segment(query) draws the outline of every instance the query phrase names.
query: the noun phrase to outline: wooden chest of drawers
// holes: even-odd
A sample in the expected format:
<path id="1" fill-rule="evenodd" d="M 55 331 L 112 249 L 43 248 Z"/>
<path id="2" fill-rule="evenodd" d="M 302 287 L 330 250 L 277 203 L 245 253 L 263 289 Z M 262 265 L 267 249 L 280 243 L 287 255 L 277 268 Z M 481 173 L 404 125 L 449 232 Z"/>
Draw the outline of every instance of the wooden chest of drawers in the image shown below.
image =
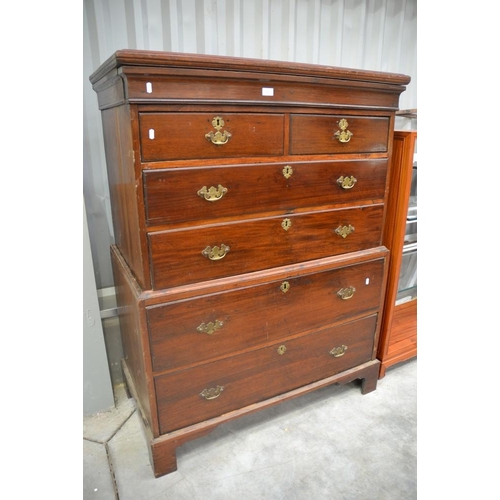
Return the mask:
<path id="1" fill-rule="evenodd" d="M 399 97 L 409 80 L 407 76 L 303 64 L 130 50 L 117 52 L 90 77 L 102 114 L 115 240 L 111 249 L 124 351 L 123 366 L 129 388 L 142 414 L 148 438 L 154 472 L 158 476 L 177 469 L 175 448 L 227 421 L 330 384 L 362 380 L 362 393 L 376 389 L 379 367 L 376 355 L 387 272 L 388 250 L 382 246 L 394 117 Z"/>

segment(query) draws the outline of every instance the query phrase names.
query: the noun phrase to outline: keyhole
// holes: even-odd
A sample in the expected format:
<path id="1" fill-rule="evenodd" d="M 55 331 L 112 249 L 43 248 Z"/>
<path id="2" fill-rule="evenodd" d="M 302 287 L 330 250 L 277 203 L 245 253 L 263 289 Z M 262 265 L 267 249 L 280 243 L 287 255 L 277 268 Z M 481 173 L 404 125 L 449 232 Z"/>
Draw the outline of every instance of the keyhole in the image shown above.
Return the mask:
<path id="1" fill-rule="evenodd" d="M 224 125 L 224 121 L 221 116 L 217 116 L 213 118 L 212 123 L 212 124 L 216 130 L 220 130 Z"/>
<path id="2" fill-rule="evenodd" d="M 293 173 L 293 170 L 291 166 L 288 165 L 283 168 L 283 174 L 286 179 L 290 178 Z"/>
<path id="3" fill-rule="evenodd" d="M 281 226 L 282 224 L 282 228 L 286 231 L 288 231 L 292 224 L 291 220 L 287 218 L 283 220 Z"/>
<path id="4" fill-rule="evenodd" d="M 290 289 L 290 285 L 288 281 L 284 281 L 281 285 L 280 288 L 283 293 L 288 293 L 286 292 Z"/>

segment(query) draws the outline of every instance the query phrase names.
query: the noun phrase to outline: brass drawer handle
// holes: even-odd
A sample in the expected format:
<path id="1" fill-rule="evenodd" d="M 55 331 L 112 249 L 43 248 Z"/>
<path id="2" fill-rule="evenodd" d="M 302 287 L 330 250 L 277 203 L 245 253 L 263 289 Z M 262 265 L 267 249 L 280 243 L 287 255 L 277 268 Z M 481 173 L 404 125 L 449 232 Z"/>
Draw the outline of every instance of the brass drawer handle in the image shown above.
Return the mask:
<path id="1" fill-rule="evenodd" d="M 342 189 L 347 190 L 352 189 L 358 180 L 353 176 L 341 176 L 338 180 L 337 178 L 337 183 Z"/>
<path id="2" fill-rule="evenodd" d="M 225 390 L 223 386 L 216 385 L 218 386 L 216 388 L 204 389 L 200 394 L 200 396 L 207 400 L 210 400 L 218 398 L 223 390 Z"/>
<path id="3" fill-rule="evenodd" d="M 335 229 L 335 233 L 343 238 L 345 238 L 355 230 L 355 228 L 351 225 L 350 224 L 347 226 L 339 226 L 339 227 Z"/>
<path id="4" fill-rule="evenodd" d="M 343 119 L 340 120 L 339 125 L 340 130 L 339 131 L 335 132 L 334 136 L 339 142 L 344 143 L 348 143 L 353 135 L 349 130 L 347 130 L 349 124 L 348 124 L 347 120 L 343 118 Z"/>
<path id="5" fill-rule="evenodd" d="M 335 347 L 328 353 L 334 357 L 340 357 L 344 355 L 348 347 L 345 345 L 343 345 L 339 347 Z"/>
<path id="6" fill-rule="evenodd" d="M 214 322 L 210 322 L 207 324 L 203 323 L 197 327 L 197 331 L 201 333 L 205 333 L 209 335 L 211 335 L 217 331 L 217 330 L 221 329 L 224 324 L 222 321 L 217 320 Z"/>
<path id="7" fill-rule="evenodd" d="M 222 145 L 226 144 L 231 136 L 231 134 L 226 131 L 222 132 L 220 131 L 223 127 L 225 122 L 221 116 L 217 116 L 213 118 L 212 123 L 213 126 L 216 130 L 216 132 L 210 131 L 209 133 L 205 134 L 205 138 L 211 142 L 216 145 Z"/>
<path id="8" fill-rule="evenodd" d="M 337 294 L 342 300 L 346 300 L 351 299 L 354 295 L 356 288 L 352 286 L 350 286 L 346 288 L 341 288 L 337 293 Z"/>
<path id="9" fill-rule="evenodd" d="M 202 251 L 202 255 L 213 261 L 222 259 L 226 256 L 230 249 L 230 247 L 222 243 L 221 246 L 216 246 L 212 247 L 208 246 Z"/>
<path id="10" fill-rule="evenodd" d="M 280 345 L 278 349 L 277 350 L 278 354 L 283 355 L 286 351 L 287 349 L 285 345 Z"/>
<path id="11" fill-rule="evenodd" d="M 228 191 L 228 189 L 219 184 L 217 188 L 213 186 L 207 189 L 204 185 L 197 193 L 200 197 L 208 201 L 213 202 L 221 199 Z"/>

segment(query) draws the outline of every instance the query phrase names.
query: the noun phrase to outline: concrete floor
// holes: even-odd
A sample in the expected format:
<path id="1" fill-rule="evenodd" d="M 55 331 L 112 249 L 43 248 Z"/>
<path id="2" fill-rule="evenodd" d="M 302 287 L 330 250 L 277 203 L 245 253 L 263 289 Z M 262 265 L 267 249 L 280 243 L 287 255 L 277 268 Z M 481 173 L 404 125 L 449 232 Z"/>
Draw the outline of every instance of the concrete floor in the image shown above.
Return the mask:
<path id="1" fill-rule="evenodd" d="M 132 399 L 127 399 L 123 386 L 116 389 L 117 404 L 115 410 L 84 418 L 83 447 L 83 499 L 138 500 L 366 500 L 411 500 L 417 498 L 417 359 L 389 368 L 375 392 L 362 396 L 357 382 L 341 386 L 331 386 L 263 411 L 220 426 L 207 436 L 187 443 L 177 450 L 178 470 L 155 480 L 153 475 L 139 417 Z"/>

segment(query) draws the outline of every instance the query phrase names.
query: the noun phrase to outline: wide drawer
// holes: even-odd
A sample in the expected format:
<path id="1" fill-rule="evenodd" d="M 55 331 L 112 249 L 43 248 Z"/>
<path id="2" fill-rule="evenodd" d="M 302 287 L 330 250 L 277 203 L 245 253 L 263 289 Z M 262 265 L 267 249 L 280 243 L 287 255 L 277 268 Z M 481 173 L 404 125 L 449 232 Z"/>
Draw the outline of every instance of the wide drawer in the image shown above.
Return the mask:
<path id="1" fill-rule="evenodd" d="M 379 308 L 384 274 L 384 258 L 374 261 L 272 282 L 228 292 L 210 295 L 147 308 L 147 318 L 150 335 L 151 352 L 154 371 L 175 369 L 212 360 L 245 350 L 262 346 L 298 334 L 349 320 L 353 317 L 373 312 Z"/>
<path id="2" fill-rule="evenodd" d="M 372 359 L 377 316 L 373 315 L 369 317 L 336 327 L 327 329 L 226 359 L 155 378 L 160 430 L 162 434 L 190 425 L 269 398 L 336 374 Z"/>
<path id="3" fill-rule="evenodd" d="M 140 113 L 140 128 L 141 156 L 143 161 L 242 157 L 247 156 L 253 156 L 282 155 L 284 144 L 284 114 L 238 114 L 232 113 L 217 115 L 217 113 L 204 114 L 194 113 Z"/>
<path id="4" fill-rule="evenodd" d="M 335 85 L 317 85 L 316 83 L 287 81 L 287 76 L 273 81 L 274 75 L 270 78 L 257 78 L 243 79 L 249 75 L 247 71 L 238 73 L 232 78 L 218 78 L 213 74 L 209 75 L 204 71 L 193 76 L 185 75 L 176 77 L 171 70 L 166 76 L 149 74 L 145 76 L 130 75 L 135 69 L 124 68 L 124 73 L 128 75 L 126 81 L 129 102 L 175 103 L 202 104 L 212 103 L 233 105 L 237 102 L 244 104 L 262 104 L 268 106 L 279 104 L 317 104 L 323 107 L 327 104 L 345 106 L 361 100 L 364 106 L 398 109 L 398 93 L 383 91 L 377 91 L 369 84 L 352 86 L 340 81 Z"/>
<path id="5" fill-rule="evenodd" d="M 372 153 L 388 151 L 389 129 L 389 117 L 373 117 L 338 115 L 291 115 L 290 122 L 290 154 L 323 154 L 346 153 Z"/>
<path id="6" fill-rule="evenodd" d="M 378 160 L 336 161 L 239 165 L 229 167 L 179 168 L 163 170 L 149 170 L 143 172 L 147 221 L 148 225 L 202 221 L 233 217 L 243 214 L 248 215 L 266 211 L 271 212 L 275 211 L 288 213 L 300 208 L 349 203 L 356 201 L 377 200 L 383 199 L 385 191 L 387 167 L 387 159 Z"/>
<path id="7" fill-rule="evenodd" d="M 149 233 L 149 239 L 153 288 L 160 289 L 240 274 L 372 248 L 380 245 L 383 213 L 383 205 L 371 205 L 362 207 L 314 212 L 283 217 L 272 217 L 247 221 Z"/>

